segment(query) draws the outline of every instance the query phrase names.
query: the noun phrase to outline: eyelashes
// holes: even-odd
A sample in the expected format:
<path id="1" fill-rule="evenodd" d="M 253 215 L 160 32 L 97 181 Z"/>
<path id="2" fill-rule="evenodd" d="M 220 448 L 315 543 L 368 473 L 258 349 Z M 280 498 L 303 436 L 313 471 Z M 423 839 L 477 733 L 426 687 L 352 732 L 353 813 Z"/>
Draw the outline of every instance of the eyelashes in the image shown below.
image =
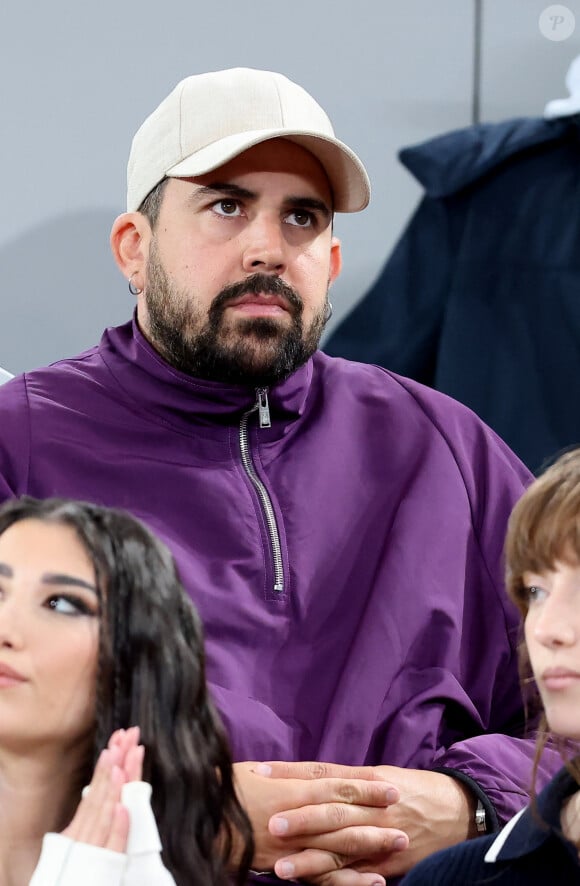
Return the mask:
<path id="1" fill-rule="evenodd" d="M 86 616 L 95 617 L 100 614 L 81 598 L 68 594 L 53 594 L 47 599 L 46 604 L 49 609 L 60 614 L 74 617 L 77 616 Z"/>

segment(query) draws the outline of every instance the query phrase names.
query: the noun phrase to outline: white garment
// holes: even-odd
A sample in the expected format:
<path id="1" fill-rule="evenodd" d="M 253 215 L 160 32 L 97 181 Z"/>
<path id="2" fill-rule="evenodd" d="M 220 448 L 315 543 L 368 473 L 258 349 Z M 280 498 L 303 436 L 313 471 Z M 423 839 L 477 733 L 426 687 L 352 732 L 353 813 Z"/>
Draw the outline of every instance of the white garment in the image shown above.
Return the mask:
<path id="1" fill-rule="evenodd" d="M 49 833 L 44 836 L 41 855 L 29 886 L 120 886 L 176 886 L 174 879 L 162 862 L 160 854 L 161 844 L 157 827 L 150 803 L 151 786 L 144 782 L 131 782 L 123 785 L 121 802 L 129 810 L 130 826 L 126 853 L 120 853 L 71 840 L 59 834 Z"/>
<path id="2" fill-rule="evenodd" d="M 488 863 L 492 863 L 496 862 L 498 856 L 509 835 L 519 820 L 529 807 L 526 806 L 513 816 L 506 824 L 485 854 L 484 861 Z"/>
<path id="3" fill-rule="evenodd" d="M 0 385 L 14 377 L 13 376 L 13 375 L 7 371 L 0 367 Z"/>
<path id="4" fill-rule="evenodd" d="M 548 102 L 544 110 L 544 118 L 551 119 L 568 116 L 580 113 L 580 56 L 577 56 L 572 62 L 569 67 L 565 80 L 569 95 L 566 99 L 556 99 Z"/>

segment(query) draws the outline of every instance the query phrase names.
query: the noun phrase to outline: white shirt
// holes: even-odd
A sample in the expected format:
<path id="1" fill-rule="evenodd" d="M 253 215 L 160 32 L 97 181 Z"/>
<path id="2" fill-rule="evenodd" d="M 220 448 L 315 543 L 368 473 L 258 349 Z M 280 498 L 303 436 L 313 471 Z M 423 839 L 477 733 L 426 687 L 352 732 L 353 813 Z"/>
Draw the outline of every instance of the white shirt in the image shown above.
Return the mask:
<path id="1" fill-rule="evenodd" d="M 126 852 L 121 853 L 74 841 L 60 834 L 49 833 L 44 836 L 40 859 L 28 886 L 120 886 L 176 886 L 174 879 L 162 862 L 160 853 L 162 848 L 157 827 L 150 803 L 151 786 L 144 782 L 131 782 L 123 785 L 121 801 L 129 811 L 130 826 Z"/>

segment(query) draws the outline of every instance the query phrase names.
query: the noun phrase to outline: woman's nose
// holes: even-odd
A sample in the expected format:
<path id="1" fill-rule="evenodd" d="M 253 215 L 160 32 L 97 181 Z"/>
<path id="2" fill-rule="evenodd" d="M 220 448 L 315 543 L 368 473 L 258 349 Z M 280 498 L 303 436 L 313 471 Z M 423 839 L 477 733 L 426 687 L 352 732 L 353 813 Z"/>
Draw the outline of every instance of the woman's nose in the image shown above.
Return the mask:
<path id="1" fill-rule="evenodd" d="M 575 613 L 571 611 L 565 600 L 560 598 L 553 593 L 543 604 L 541 610 L 537 615 L 534 626 L 534 635 L 538 642 L 547 647 L 554 648 L 560 646 L 569 646 L 574 644 L 578 638 L 575 620 Z"/>
<path id="2" fill-rule="evenodd" d="M 4 599 L 0 601 L 0 648 L 21 648 L 23 644 L 24 634 L 24 627 L 16 606 L 13 601 Z"/>

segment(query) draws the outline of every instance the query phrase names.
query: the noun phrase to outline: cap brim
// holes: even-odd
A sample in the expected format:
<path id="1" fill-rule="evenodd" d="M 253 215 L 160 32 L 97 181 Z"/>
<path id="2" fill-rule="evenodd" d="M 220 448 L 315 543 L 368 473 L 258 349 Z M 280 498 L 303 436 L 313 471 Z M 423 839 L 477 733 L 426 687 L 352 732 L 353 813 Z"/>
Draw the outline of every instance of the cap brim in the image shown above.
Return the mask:
<path id="1" fill-rule="evenodd" d="M 333 192 L 334 210 L 338 212 L 355 212 L 363 210 L 368 204 L 370 199 L 370 182 L 363 164 L 350 148 L 338 140 L 315 133 L 282 129 L 276 130 L 270 129 L 236 133 L 206 146 L 167 170 L 166 175 L 170 177 L 183 178 L 204 175 L 223 165 L 253 146 L 263 142 L 277 138 L 284 138 L 305 147 L 319 160 L 327 175 Z"/>

